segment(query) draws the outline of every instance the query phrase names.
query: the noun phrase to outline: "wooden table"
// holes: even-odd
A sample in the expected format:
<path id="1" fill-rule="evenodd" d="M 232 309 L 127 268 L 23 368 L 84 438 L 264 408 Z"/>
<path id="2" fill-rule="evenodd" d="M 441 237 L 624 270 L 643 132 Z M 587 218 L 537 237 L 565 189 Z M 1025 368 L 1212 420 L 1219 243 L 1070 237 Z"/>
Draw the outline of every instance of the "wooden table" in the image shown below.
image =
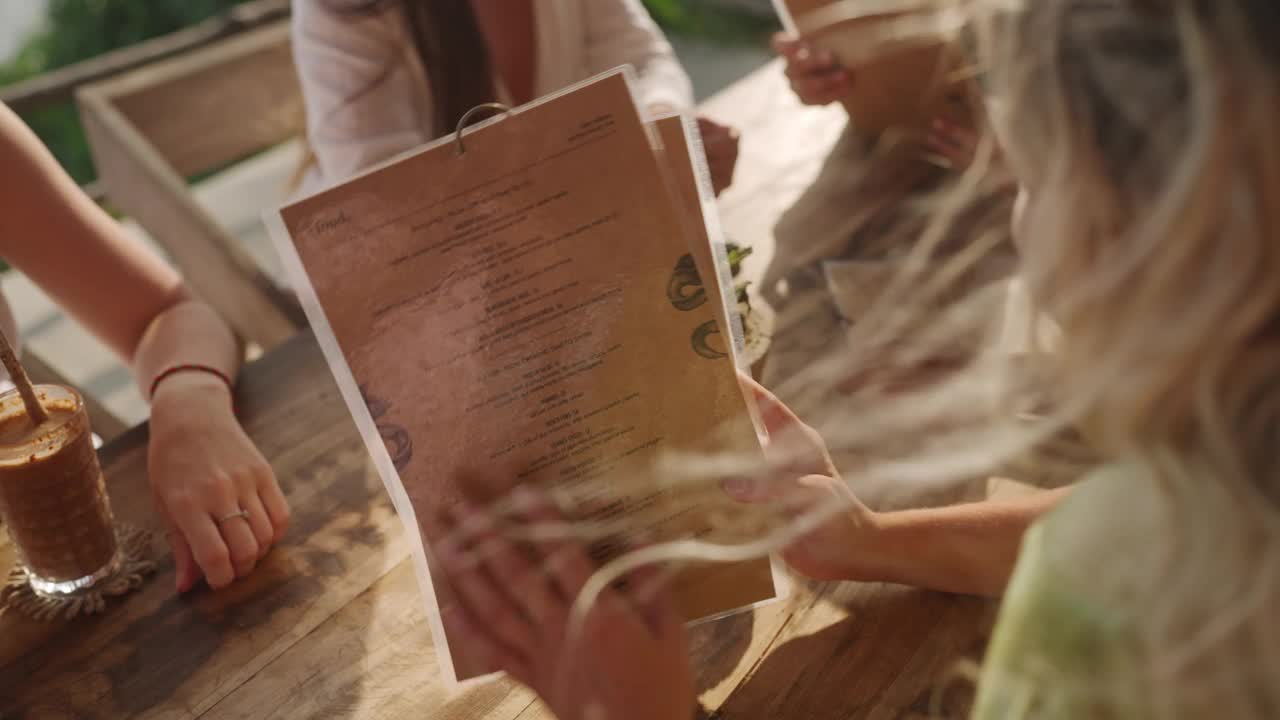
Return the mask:
<path id="1" fill-rule="evenodd" d="M 0 617 L 0 718 L 402 718 L 420 720 L 537 720 L 551 717 L 529 692 L 502 681 L 450 696 L 440 679 L 404 534 L 312 337 L 304 333 L 245 369 L 238 400 L 247 428 L 274 466 L 293 508 L 293 525 L 284 544 L 272 552 L 251 577 L 218 594 L 202 589 L 180 597 L 173 592 L 173 567 L 159 536 L 153 541 L 161 572 L 138 592 L 112 604 L 104 615 L 63 623 L 36 623 L 10 613 Z M 793 599 L 693 629 L 693 647 L 704 705 L 720 718 L 801 718 L 808 720 L 867 718 L 926 718 L 934 689 L 942 685 L 957 661 L 982 655 L 993 606 L 984 601 L 881 585 L 844 584 L 798 588 Z M 744 128 L 746 136 L 737 187 L 724 198 L 730 231 L 760 234 L 821 161 L 820 143 L 834 141 L 843 118 L 829 110 L 802 111 L 795 106 L 776 66 L 770 66 L 708 104 L 711 112 Z M 101 453 L 116 513 L 120 520 L 156 530 L 146 483 L 146 429 L 138 427 L 112 443 Z M 946 717 L 964 714 L 966 691 L 947 694 Z M 13 548 L 0 538 L 0 571 L 12 564 Z M 814 144 L 789 155 L 780 141 Z"/>

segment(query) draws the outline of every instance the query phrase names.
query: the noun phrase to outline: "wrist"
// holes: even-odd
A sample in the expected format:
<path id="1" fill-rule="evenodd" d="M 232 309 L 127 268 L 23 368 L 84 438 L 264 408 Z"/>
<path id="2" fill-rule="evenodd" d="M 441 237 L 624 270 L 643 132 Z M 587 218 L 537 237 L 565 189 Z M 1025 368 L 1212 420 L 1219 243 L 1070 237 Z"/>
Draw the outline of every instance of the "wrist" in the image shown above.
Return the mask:
<path id="1" fill-rule="evenodd" d="M 848 580 L 864 582 L 876 582 L 891 581 L 900 574 L 900 566 L 903 561 L 901 549 L 892 539 L 893 534 L 900 531 L 898 513 L 872 511 L 864 509 L 857 519 L 859 530 L 856 536 L 855 546 L 847 553 L 842 575 Z"/>
<path id="2" fill-rule="evenodd" d="M 184 371 L 170 374 L 154 385 L 151 401 L 153 407 L 174 404 L 187 405 L 194 402 L 216 402 L 230 404 L 232 396 L 230 387 L 224 378 L 209 372 Z"/>
<path id="3" fill-rule="evenodd" d="M 1007 543 L 998 540 L 1007 534 L 987 512 L 989 503 L 972 503 L 936 508 L 925 508 L 882 513 L 878 518 L 878 530 L 867 557 L 874 566 L 865 569 L 875 573 L 875 580 L 958 594 L 999 595 L 1016 555 L 1017 538 L 1013 542 L 1013 551 L 1007 560 L 1001 551 Z"/>

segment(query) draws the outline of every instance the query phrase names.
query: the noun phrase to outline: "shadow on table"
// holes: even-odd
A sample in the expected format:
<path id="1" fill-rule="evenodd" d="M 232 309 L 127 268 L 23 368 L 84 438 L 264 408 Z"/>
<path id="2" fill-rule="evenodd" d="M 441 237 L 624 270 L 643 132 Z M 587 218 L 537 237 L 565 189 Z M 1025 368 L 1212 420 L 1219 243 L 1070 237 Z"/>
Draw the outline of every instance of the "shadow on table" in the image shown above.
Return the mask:
<path id="1" fill-rule="evenodd" d="M 961 660 L 980 658 L 985 646 L 990 614 L 988 601 L 909 589 L 874 585 L 848 584 L 821 588 L 819 601 L 795 615 L 781 639 L 752 674 L 711 717 L 720 720 L 763 718 L 816 720 L 965 718 L 972 700 L 972 686 L 952 673 Z M 934 714 L 934 700 L 941 703 Z"/>
<path id="2" fill-rule="evenodd" d="M 755 622 L 754 613 L 744 612 L 694 626 L 689 632 L 689 641 L 691 665 L 697 672 L 696 682 L 699 694 L 718 685 L 729 677 L 737 667 L 750 645 Z"/>
<path id="3" fill-rule="evenodd" d="M 321 619 L 308 617 L 330 604 L 325 597 L 339 594 L 361 566 L 379 565 L 390 550 L 385 505 L 380 484 L 371 471 L 362 446 L 348 441 L 293 467 L 281 478 L 292 505 L 292 524 L 284 542 L 263 559 L 253 573 L 227 589 L 215 593 L 202 585 L 186 596 L 173 596 L 169 586 L 156 594 L 169 594 L 149 613 L 136 618 L 118 636 L 124 655 L 105 673 L 114 687 L 115 710 L 126 714 L 141 713 L 178 703 L 207 702 L 235 687 L 231 694 L 215 702 L 215 706 L 228 711 L 239 705 L 270 700 L 265 676 L 246 671 L 289 675 L 307 665 L 301 647 L 324 638 L 317 630 L 303 639 L 296 629 Z M 165 555 L 157 585 L 171 584 L 170 559 Z M 360 630 L 345 641 L 361 648 Z M 345 689 L 358 697 L 359 686 Z M 334 601 L 330 613 L 341 607 Z"/>

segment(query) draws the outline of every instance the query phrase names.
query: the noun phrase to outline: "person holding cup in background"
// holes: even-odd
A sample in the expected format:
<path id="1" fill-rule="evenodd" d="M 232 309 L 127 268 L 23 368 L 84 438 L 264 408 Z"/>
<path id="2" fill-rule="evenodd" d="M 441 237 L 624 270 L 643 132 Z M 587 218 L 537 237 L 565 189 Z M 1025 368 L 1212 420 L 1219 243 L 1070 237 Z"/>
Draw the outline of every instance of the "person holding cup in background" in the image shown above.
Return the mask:
<path id="1" fill-rule="evenodd" d="M 783 59 L 790 88 L 804 105 L 821 106 L 841 102 L 849 112 L 849 121 L 818 174 L 774 228 L 776 251 L 761 281 L 761 294 L 775 312 L 774 335 L 760 380 L 811 422 L 821 426 L 821 407 L 808 407 L 802 396 L 822 365 L 846 355 L 855 327 L 894 280 L 902 277 L 904 261 L 918 244 L 943 198 L 969 167 L 978 149 L 981 106 L 969 82 L 937 82 L 939 62 L 956 63 L 952 39 L 900 48 L 897 55 L 876 52 L 875 16 L 842 20 L 810 33 L 805 23 L 824 11 L 809 1 L 795 20 L 803 34 L 780 33 L 773 38 L 773 49 Z M 1002 235 L 997 245 L 1008 250 L 992 254 L 963 289 L 966 293 L 1002 280 L 1012 266 L 1013 254 L 1006 227 L 1013 197 L 1001 183 L 983 178 L 983 190 L 967 201 L 948 233 L 933 246 L 931 262 L 962 251 L 982 232 Z M 974 486 L 956 496 L 884 498 L 878 490 L 866 489 L 863 496 L 871 505 L 934 504 L 978 498 L 985 490 Z M 837 48 L 849 56 L 857 43 L 849 37 L 866 39 L 866 63 L 842 63 Z M 941 358 L 935 365 L 957 365 L 972 348 L 955 348 L 956 358 Z M 856 457 L 841 457 L 837 450 L 837 466 L 858 462 Z M 856 23 L 864 23 L 842 37 L 838 34 Z M 992 307 L 993 323 L 999 323 L 1000 309 Z"/>

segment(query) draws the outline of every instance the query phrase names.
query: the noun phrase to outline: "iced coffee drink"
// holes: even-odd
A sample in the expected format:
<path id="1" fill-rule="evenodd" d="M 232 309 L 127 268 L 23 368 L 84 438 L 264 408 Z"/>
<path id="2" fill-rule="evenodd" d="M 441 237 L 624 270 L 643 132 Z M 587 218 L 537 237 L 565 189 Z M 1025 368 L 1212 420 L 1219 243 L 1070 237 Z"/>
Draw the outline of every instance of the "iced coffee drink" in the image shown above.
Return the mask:
<path id="1" fill-rule="evenodd" d="M 16 389 L 0 396 L 0 515 L 17 549 L 19 561 L 26 570 L 33 590 L 44 595 L 70 594 L 86 589 L 112 573 L 120 560 L 109 503 L 83 400 L 73 389 L 43 384 L 34 389 L 49 418 L 33 424 Z"/>

